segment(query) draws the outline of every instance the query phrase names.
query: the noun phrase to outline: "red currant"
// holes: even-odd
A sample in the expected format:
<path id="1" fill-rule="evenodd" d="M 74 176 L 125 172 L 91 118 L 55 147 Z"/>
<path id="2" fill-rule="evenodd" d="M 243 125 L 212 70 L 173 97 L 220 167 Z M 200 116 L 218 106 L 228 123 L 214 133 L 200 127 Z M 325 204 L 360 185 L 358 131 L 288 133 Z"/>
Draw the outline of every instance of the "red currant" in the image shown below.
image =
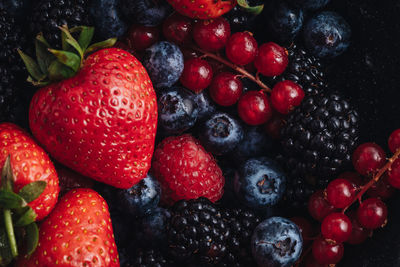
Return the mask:
<path id="1" fill-rule="evenodd" d="M 331 204 L 336 208 L 344 208 L 352 203 L 356 193 L 353 184 L 349 181 L 345 179 L 335 179 L 329 183 L 326 189 L 326 193 L 327 201 Z"/>
<path id="2" fill-rule="evenodd" d="M 234 34 L 228 39 L 225 52 L 228 59 L 235 64 L 240 65 L 246 65 L 253 62 L 257 54 L 258 46 L 257 42 L 252 35 L 248 32 L 239 32 Z"/>
<path id="3" fill-rule="evenodd" d="M 388 182 L 394 187 L 400 189 L 400 159 L 396 159 L 392 164 L 388 172 Z"/>
<path id="4" fill-rule="evenodd" d="M 191 19 L 185 16 L 183 16 L 178 13 L 173 13 L 164 21 L 163 26 L 163 33 L 165 37 L 168 41 L 173 42 L 180 45 L 190 43 L 192 35 L 192 29 L 193 27 Z"/>
<path id="5" fill-rule="evenodd" d="M 195 24 L 193 30 L 193 37 L 198 46 L 203 49 L 209 51 L 217 51 L 225 46 L 228 39 L 230 35 L 230 26 L 228 21 L 222 17 L 217 18 L 209 20 L 198 20 Z"/>
<path id="6" fill-rule="evenodd" d="M 387 218 L 387 208 L 384 202 L 377 198 L 370 198 L 363 201 L 359 207 L 357 211 L 357 218 L 362 226 L 368 229 L 375 229 L 384 225 L 385 225 Z"/>
<path id="7" fill-rule="evenodd" d="M 281 130 L 284 124 L 284 120 L 285 116 L 276 112 L 274 113 L 273 113 L 272 117 L 265 125 L 265 130 L 270 137 L 277 140 L 280 139 L 281 135 Z"/>
<path id="8" fill-rule="evenodd" d="M 291 112 L 294 108 L 300 104 L 305 95 L 305 94 L 301 87 L 296 83 L 289 80 L 285 80 L 277 83 L 273 88 L 271 95 L 271 103 L 274 108 L 279 112 L 283 114 L 287 114 Z"/>
<path id="9" fill-rule="evenodd" d="M 391 134 L 388 141 L 389 148 L 392 153 L 395 153 L 400 147 L 400 129 L 398 129 L 391 133 Z"/>
<path id="10" fill-rule="evenodd" d="M 262 124 L 266 122 L 271 118 L 272 114 L 272 110 L 270 105 L 269 100 L 266 95 L 262 92 L 258 91 L 248 91 L 241 96 L 238 103 L 238 112 L 241 119 L 246 123 L 250 125 L 258 125 Z"/>
<path id="11" fill-rule="evenodd" d="M 258 54 L 254 62 L 256 69 L 262 74 L 270 77 L 277 76 L 283 73 L 287 66 L 289 61 L 287 52 L 284 48 L 273 42 L 269 42 L 264 44 L 259 47 Z"/>
<path id="12" fill-rule="evenodd" d="M 127 36 L 127 40 L 129 47 L 135 51 L 141 51 L 151 46 L 159 40 L 159 29 L 156 27 L 145 26 L 137 24 L 131 27 Z"/>
<path id="13" fill-rule="evenodd" d="M 350 181 L 353 185 L 354 189 L 357 190 L 361 185 L 362 187 L 363 183 L 361 176 L 356 172 L 344 172 L 338 176 L 338 179 L 344 179 Z"/>
<path id="14" fill-rule="evenodd" d="M 222 72 L 215 76 L 213 80 L 209 89 L 211 98 L 218 104 L 222 106 L 230 106 L 236 103 L 242 93 L 243 89 L 243 85 L 239 78 L 235 75 L 229 72 Z"/>
<path id="15" fill-rule="evenodd" d="M 205 60 L 198 58 L 192 58 L 185 61 L 184 65 L 184 69 L 180 78 L 180 82 L 181 82 L 183 86 L 197 93 L 201 92 L 203 90 L 209 86 L 212 80 L 213 74 L 212 68 L 209 63 Z"/>
<path id="16" fill-rule="evenodd" d="M 354 245 L 363 243 L 372 233 L 372 230 L 362 227 L 360 223 L 358 222 L 356 212 L 352 211 L 350 211 L 348 215 L 352 224 L 352 231 L 350 237 L 348 238 L 346 242 Z"/>
<path id="17" fill-rule="evenodd" d="M 369 188 L 367 192 L 366 192 L 369 197 L 375 197 L 383 199 L 387 199 L 391 197 L 395 192 L 395 190 L 391 185 L 389 182 L 389 177 L 387 173 L 385 173 L 379 180 L 379 181 L 375 183 Z M 400 175 L 400 168 L 398 168 L 399 172 Z"/>
<path id="18" fill-rule="evenodd" d="M 345 215 L 342 213 L 336 212 L 330 214 L 323 219 L 321 226 L 321 232 L 322 234 L 326 239 L 333 240 L 340 243 L 344 242 L 350 237 L 352 230 L 352 225 L 350 219 Z"/>
<path id="19" fill-rule="evenodd" d="M 313 236 L 313 232 L 314 232 L 311 224 L 308 220 L 302 217 L 294 217 L 290 219 L 293 222 L 298 226 L 302 235 L 303 241 L 305 244 L 309 242 Z"/>
<path id="20" fill-rule="evenodd" d="M 321 264 L 335 264 L 339 262 L 342 258 L 344 253 L 344 247 L 342 243 L 338 243 L 326 240 L 320 237 L 313 242 L 312 249 L 312 253 L 317 262 Z"/>
<path id="21" fill-rule="evenodd" d="M 353 154 L 352 159 L 353 164 L 356 171 L 362 175 L 367 176 L 374 173 L 382 167 L 383 167 L 386 161 L 386 155 L 383 149 L 378 145 L 374 143 L 364 143 L 357 147 Z"/>
<path id="22" fill-rule="evenodd" d="M 335 207 L 328 202 L 324 197 L 324 193 L 322 190 L 318 190 L 320 191 L 317 191 L 313 194 L 311 196 L 308 203 L 308 209 L 311 216 L 315 219 L 319 221 L 321 221 L 329 214 L 335 211 Z"/>

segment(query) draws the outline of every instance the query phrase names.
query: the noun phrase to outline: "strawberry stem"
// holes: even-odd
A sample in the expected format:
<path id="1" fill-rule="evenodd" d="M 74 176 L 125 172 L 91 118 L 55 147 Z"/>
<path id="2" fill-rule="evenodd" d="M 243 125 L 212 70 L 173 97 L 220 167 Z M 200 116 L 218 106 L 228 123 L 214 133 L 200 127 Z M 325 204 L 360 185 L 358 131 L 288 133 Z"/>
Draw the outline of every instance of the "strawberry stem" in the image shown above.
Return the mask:
<path id="1" fill-rule="evenodd" d="M 16 258 L 18 255 L 18 250 L 15 236 L 13 224 L 12 219 L 11 212 L 9 209 L 5 209 L 4 211 L 3 209 L 4 220 L 6 231 L 9 242 L 10 247 L 13 258 Z"/>

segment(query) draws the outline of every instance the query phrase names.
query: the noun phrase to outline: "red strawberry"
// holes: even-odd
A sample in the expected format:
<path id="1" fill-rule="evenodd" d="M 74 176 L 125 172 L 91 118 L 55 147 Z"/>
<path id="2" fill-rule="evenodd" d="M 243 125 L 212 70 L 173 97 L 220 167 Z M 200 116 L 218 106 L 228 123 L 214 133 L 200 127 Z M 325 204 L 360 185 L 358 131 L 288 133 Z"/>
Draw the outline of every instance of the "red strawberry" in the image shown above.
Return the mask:
<path id="1" fill-rule="evenodd" d="M 228 12 L 237 4 L 237 0 L 181 0 L 168 0 L 169 4 L 171 4 L 175 10 L 181 14 L 191 18 L 202 19 L 208 19 L 215 18 L 219 17 Z"/>
<path id="2" fill-rule="evenodd" d="M 39 242 L 35 252 L 28 258 L 20 259 L 17 265 L 22 267 L 39 266 L 60 266 L 65 267 L 74 266 L 109 267 L 120 266 L 118 257 L 117 248 L 114 239 L 113 230 L 107 204 L 103 198 L 98 193 L 91 189 L 80 188 L 68 192 L 59 202 L 51 214 L 43 221 L 39 230 Z"/>
<path id="3" fill-rule="evenodd" d="M 39 90 L 34 96 L 31 102 L 29 116 L 31 132 L 43 146 L 56 160 L 83 175 L 119 188 L 129 188 L 145 177 L 149 169 L 153 152 L 157 121 L 157 111 L 156 96 L 152 84 L 146 71 L 140 62 L 128 52 L 114 48 L 108 48 L 94 53 L 77 63 L 81 67 L 73 77 L 51 84 Z M 75 65 L 69 63 L 76 57 L 71 57 L 69 61 L 65 60 L 71 53 L 50 50 L 65 64 Z M 56 77 L 64 72 L 59 72 L 49 78 Z M 50 75 L 52 70 L 50 65 L 49 69 Z"/>
<path id="4" fill-rule="evenodd" d="M 212 155 L 205 150 L 201 145 L 198 140 L 190 135 L 187 134 L 175 137 L 169 137 L 163 140 L 158 146 L 155 152 L 152 165 L 152 171 L 161 184 L 163 201 L 170 204 L 181 199 L 194 199 L 203 196 L 214 202 L 220 199 L 223 194 L 223 188 L 225 180 L 220 169 L 216 163 Z"/>
<path id="5" fill-rule="evenodd" d="M 10 154 L 12 170 L 14 178 L 14 191 L 18 192 L 26 185 L 36 181 L 45 181 L 47 184 L 42 194 L 37 198 L 29 203 L 28 204 L 37 214 L 36 220 L 41 220 L 48 215 L 55 205 L 56 204 L 59 192 L 59 180 L 53 164 L 43 149 L 36 144 L 28 134 L 16 125 L 9 123 L 0 123 L 0 167 L 4 165 L 6 159 Z"/>

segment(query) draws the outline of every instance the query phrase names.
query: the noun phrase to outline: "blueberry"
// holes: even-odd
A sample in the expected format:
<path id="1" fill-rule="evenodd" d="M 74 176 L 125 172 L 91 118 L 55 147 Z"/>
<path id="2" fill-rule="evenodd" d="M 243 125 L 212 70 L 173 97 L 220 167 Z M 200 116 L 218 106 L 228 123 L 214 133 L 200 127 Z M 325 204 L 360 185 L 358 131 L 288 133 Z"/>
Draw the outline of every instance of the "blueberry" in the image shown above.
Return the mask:
<path id="1" fill-rule="evenodd" d="M 282 197 L 285 190 L 286 176 L 278 166 L 276 162 L 266 157 L 261 157 L 257 158 L 253 158 L 246 161 L 238 170 L 235 175 L 234 190 L 239 199 L 247 206 L 254 209 L 265 210 L 274 205 L 277 204 Z"/>
<path id="2" fill-rule="evenodd" d="M 308 10 L 316 10 L 321 8 L 328 4 L 331 1 L 329 0 L 288 0 L 298 6 Z"/>
<path id="3" fill-rule="evenodd" d="M 144 66 L 147 70 L 152 81 L 155 88 L 170 87 L 176 82 L 177 82 L 183 70 L 184 66 L 184 60 L 183 55 L 179 47 L 171 43 L 164 41 L 162 41 L 155 44 L 149 48 L 145 50 L 143 57 L 142 62 Z"/>
<path id="4" fill-rule="evenodd" d="M 216 109 L 216 107 L 214 103 L 211 99 L 207 92 L 207 90 L 203 90 L 203 91 L 199 93 L 194 95 L 194 98 L 193 98 L 197 105 L 199 110 L 198 119 L 198 121 L 202 121 L 210 116 L 215 113 Z"/>
<path id="5" fill-rule="evenodd" d="M 351 29 L 343 17 L 334 12 L 326 11 L 318 14 L 311 18 L 307 23 L 304 29 L 303 34 L 304 42 L 307 49 L 316 56 L 321 57 L 335 57 L 341 54 L 349 47 L 351 34 Z"/>
<path id="6" fill-rule="evenodd" d="M 118 8 L 118 4 L 119 0 L 92 0 L 90 4 L 90 11 L 93 18 L 96 29 L 96 33 L 102 38 L 120 37 L 126 32 L 128 27 L 126 23 L 122 19 L 122 15 Z"/>
<path id="7" fill-rule="evenodd" d="M 158 98 L 158 107 L 159 119 L 158 124 L 166 134 L 176 134 L 181 133 L 186 130 L 190 128 L 194 125 L 196 121 L 198 116 L 199 110 L 196 103 L 193 98 L 195 94 L 181 87 L 173 87 L 168 90 L 161 93 Z"/>
<path id="8" fill-rule="evenodd" d="M 239 122 L 230 115 L 226 113 L 215 113 L 200 126 L 199 138 L 206 150 L 216 155 L 222 155 L 227 153 L 233 150 L 239 143 L 243 137 L 243 128 Z"/>
<path id="9" fill-rule="evenodd" d="M 128 189 L 118 190 L 116 196 L 116 200 L 118 204 L 118 208 L 122 211 L 132 216 L 139 217 L 150 214 L 157 206 L 159 202 L 160 198 L 161 189 L 158 181 L 149 175 L 148 176 L 139 182 L 139 183 Z"/>
<path id="10" fill-rule="evenodd" d="M 164 0 L 121 0 L 121 8 L 125 16 L 129 21 L 147 26 L 156 26 L 160 24 L 172 11 L 172 7 Z"/>
<path id="11" fill-rule="evenodd" d="M 253 233 L 251 243 L 253 256 L 259 266 L 278 267 L 291 267 L 299 258 L 302 251 L 303 242 L 300 230 L 294 223 L 287 219 L 280 217 L 272 217 L 260 223 L 255 229 Z"/>

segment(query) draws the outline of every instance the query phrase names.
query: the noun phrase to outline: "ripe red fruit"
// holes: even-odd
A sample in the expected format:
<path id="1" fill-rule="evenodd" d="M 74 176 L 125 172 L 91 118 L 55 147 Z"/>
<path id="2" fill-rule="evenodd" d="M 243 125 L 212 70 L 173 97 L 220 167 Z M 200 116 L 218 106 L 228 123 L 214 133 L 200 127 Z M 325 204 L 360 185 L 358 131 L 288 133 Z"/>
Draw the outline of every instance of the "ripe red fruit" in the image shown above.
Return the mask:
<path id="1" fill-rule="evenodd" d="M 197 93 L 201 92 L 203 90 L 209 86 L 212 80 L 213 74 L 212 68 L 209 63 L 205 60 L 198 58 L 192 58 L 185 61 L 184 65 L 184 69 L 180 78 L 180 82 L 181 82 L 183 86 Z"/>
<path id="2" fill-rule="evenodd" d="M 301 87 L 296 83 L 289 80 L 285 80 L 277 83 L 273 88 L 271 95 L 271 103 L 275 110 L 283 114 L 287 114 L 291 112 L 298 104 L 299 106 L 305 95 L 305 94 Z"/>
<path id="3" fill-rule="evenodd" d="M 258 46 L 257 42 L 253 36 L 248 32 L 239 32 L 234 34 L 228 39 L 225 50 L 225 53 L 228 59 L 233 63 L 239 65 L 246 65 L 254 61 L 258 50 Z"/>
<path id="4" fill-rule="evenodd" d="M 347 180 L 351 182 L 355 190 L 357 190 L 360 186 L 364 185 L 363 184 L 362 178 L 359 173 L 355 172 L 344 172 L 338 176 L 338 179 L 343 179 Z"/>
<path id="5" fill-rule="evenodd" d="M 384 202 L 377 198 L 370 198 L 365 200 L 364 200 L 357 210 L 357 218 L 362 226 L 368 229 L 375 229 L 382 226 L 386 224 L 387 216 L 387 208 Z"/>
<path id="6" fill-rule="evenodd" d="M 258 54 L 254 62 L 256 69 L 262 74 L 270 77 L 277 76 L 283 73 L 287 66 L 289 61 L 288 58 L 288 54 L 286 50 L 282 47 L 277 44 L 272 42 L 269 42 L 264 44 L 259 47 Z"/>
<path id="7" fill-rule="evenodd" d="M 281 135 L 281 130 L 284 125 L 284 122 L 285 116 L 279 113 L 275 112 L 273 112 L 273 114 L 270 120 L 269 119 L 265 125 L 265 130 L 268 135 L 272 138 L 278 140 L 280 139 Z"/>
<path id="8" fill-rule="evenodd" d="M 388 175 L 388 182 L 394 187 L 400 189 L 400 159 L 396 159 L 392 164 L 387 173 Z"/>
<path id="9" fill-rule="evenodd" d="M 309 242 L 313 237 L 313 232 L 314 234 L 313 228 L 310 222 L 306 219 L 302 217 L 294 217 L 290 219 L 293 222 L 298 226 L 302 235 L 303 240 L 304 244 L 308 244 Z"/>
<path id="10" fill-rule="evenodd" d="M 382 199 L 387 199 L 391 197 L 395 192 L 395 188 L 390 185 L 389 181 L 389 177 L 387 173 L 386 173 L 382 175 L 382 176 L 379 180 L 379 181 L 375 183 L 367 190 L 366 194 L 370 197 L 374 197 Z"/>
<path id="11" fill-rule="evenodd" d="M 153 174 L 160 183 L 162 190 L 162 200 L 169 205 L 181 199 L 195 199 L 203 196 L 214 202 L 220 199 L 223 194 L 223 188 L 225 181 L 221 170 L 216 163 L 212 155 L 205 150 L 201 145 L 198 140 L 188 134 L 180 136 L 168 137 L 159 144 L 154 154 L 152 168 Z"/>
<path id="12" fill-rule="evenodd" d="M 393 131 L 390 136 L 388 140 L 388 145 L 391 152 L 394 153 L 400 148 L 400 129 L 396 129 L 398 130 Z"/>
<path id="13" fill-rule="evenodd" d="M 216 51 L 222 49 L 226 44 L 231 32 L 229 22 L 223 17 L 213 19 L 209 20 L 199 20 L 194 24 L 193 31 L 193 37 L 198 46 L 203 49 L 209 51 Z"/>
<path id="14" fill-rule="evenodd" d="M 325 198 L 324 196 L 324 192 L 322 190 L 318 190 L 312 195 L 311 196 L 308 203 L 308 209 L 311 216 L 315 219 L 319 221 L 321 221 L 329 214 L 335 211 L 335 207 L 328 202 Z"/>
<path id="15" fill-rule="evenodd" d="M 354 245 L 363 243 L 368 237 L 372 235 L 372 230 L 362 227 L 360 223 L 358 222 L 356 212 L 352 211 L 351 210 L 348 214 L 348 218 L 349 217 L 352 224 L 352 231 L 350 236 L 346 242 Z"/>
<path id="16" fill-rule="evenodd" d="M 271 118 L 272 114 L 272 109 L 270 105 L 269 101 L 267 97 L 263 92 L 257 91 L 248 91 L 241 96 L 238 103 L 238 112 L 241 119 L 246 123 L 250 125 L 258 125 L 262 124 L 266 122 Z"/>
<path id="17" fill-rule="evenodd" d="M 200 19 L 206 19 L 215 18 L 219 17 L 228 12 L 237 4 L 237 0 L 195 0 L 197 1 L 189 0 L 168 0 L 168 3 L 171 4 L 174 9 L 181 14 L 191 18 Z"/>
<path id="18" fill-rule="evenodd" d="M 235 75 L 229 72 L 223 72 L 218 74 L 214 77 L 209 90 L 211 98 L 218 104 L 222 106 L 230 106 L 236 103 L 242 93 L 243 89 L 243 85 L 239 78 Z"/>
<path id="19" fill-rule="evenodd" d="M 345 179 L 333 179 L 328 185 L 326 191 L 326 195 L 327 201 L 331 204 L 336 208 L 344 208 L 352 203 L 356 193 L 353 184 L 349 181 Z"/>
<path id="20" fill-rule="evenodd" d="M 324 238 L 335 241 L 341 243 L 346 241 L 350 237 L 352 230 L 352 225 L 350 219 L 345 215 L 341 213 L 337 212 L 330 214 L 323 219 L 321 226 L 321 232 Z"/>
<path id="21" fill-rule="evenodd" d="M 312 249 L 312 253 L 317 262 L 321 264 L 335 264 L 339 262 L 342 258 L 344 253 L 344 247 L 342 243 L 331 242 L 324 239 L 320 237 L 313 242 Z"/>
<path id="22" fill-rule="evenodd" d="M 127 38 L 127 42 L 129 47 L 135 51 L 142 51 L 146 49 L 151 46 L 159 40 L 159 28 L 157 27 L 153 27 L 136 24 L 132 25 L 128 33 Z"/>
<path id="23" fill-rule="evenodd" d="M 353 154 L 352 159 L 353 165 L 357 172 L 365 176 L 371 175 L 384 166 L 386 162 L 386 155 L 383 149 L 378 145 L 374 143 L 364 143 L 357 147 Z"/>
<path id="24" fill-rule="evenodd" d="M 193 24 L 191 19 L 187 17 L 183 16 L 178 13 L 174 13 L 168 17 L 163 23 L 163 34 L 168 41 L 173 42 L 180 45 L 187 44 L 191 41 L 192 35 Z"/>

